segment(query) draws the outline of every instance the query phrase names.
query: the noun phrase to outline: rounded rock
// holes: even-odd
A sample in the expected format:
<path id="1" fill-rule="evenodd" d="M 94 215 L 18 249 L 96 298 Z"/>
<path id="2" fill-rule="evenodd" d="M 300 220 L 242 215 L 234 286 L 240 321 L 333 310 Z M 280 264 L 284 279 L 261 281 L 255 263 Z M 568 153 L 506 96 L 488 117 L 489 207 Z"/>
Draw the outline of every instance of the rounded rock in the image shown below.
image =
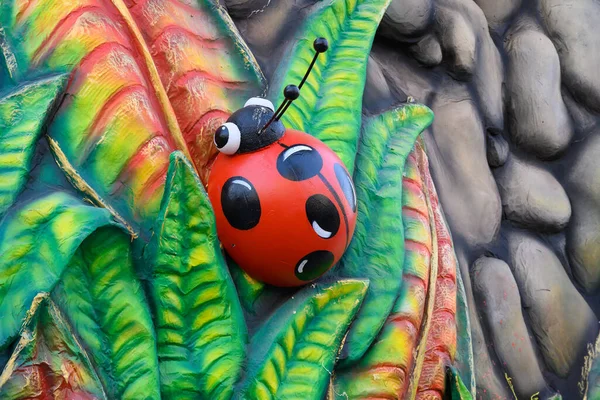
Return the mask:
<path id="1" fill-rule="evenodd" d="M 598 333 L 598 320 L 589 306 L 571 282 L 560 261 L 551 249 L 539 239 L 525 232 L 513 230 L 507 234 L 510 259 L 510 264 L 521 295 L 523 306 L 529 316 L 532 329 L 547 367 L 558 376 L 563 378 L 567 377 L 584 354 L 588 343 L 593 343 Z"/>
<path id="2" fill-rule="evenodd" d="M 494 344 L 495 351 L 509 376 L 512 377 L 515 389 L 519 397 L 530 398 L 534 393 L 547 390 L 546 384 L 538 363 L 533 344 L 530 338 L 522 312 L 521 301 L 517 285 L 508 265 L 504 261 L 493 258 L 481 257 L 474 263 L 472 271 L 474 293 L 478 301 L 478 309 L 482 311 Z"/>
<path id="3" fill-rule="evenodd" d="M 498 27 L 508 20 L 520 7 L 522 3 L 522 0 L 474 0 L 483 11 L 489 24 L 493 28 Z"/>
<path id="4" fill-rule="evenodd" d="M 544 34 L 533 30 L 521 30 L 511 36 L 506 47 L 508 56 L 507 77 L 507 112 L 509 117 L 511 136 L 516 145 L 544 159 L 552 158 L 564 150 L 569 144 L 573 135 L 573 128 L 568 112 L 561 95 L 561 70 L 558 56 L 552 43 Z"/>
<path id="5" fill-rule="evenodd" d="M 571 216 L 571 207 L 569 199 L 561 184 L 547 171 L 539 167 L 525 162 L 512 155 L 503 167 L 495 171 L 496 180 L 502 200 L 503 209 L 507 218 L 525 227 L 547 231 L 556 232 L 566 227 Z"/>
<path id="6" fill-rule="evenodd" d="M 405 41 L 408 38 L 413 37 L 423 32 L 431 22 L 433 13 L 433 0 L 393 0 L 387 9 L 381 21 L 381 32 L 387 37 L 401 41 Z"/>
<path id="7" fill-rule="evenodd" d="M 600 288 L 600 189 L 598 183 L 600 179 L 600 164 L 597 159 L 600 152 L 600 129 L 598 129 L 585 140 L 577 144 L 570 156 L 574 162 L 567 168 L 569 172 L 565 184 L 573 205 L 573 218 L 566 231 L 567 247 L 567 252 L 575 279 L 588 292 L 594 292 Z"/>
<path id="8" fill-rule="evenodd" d="M 409 48 L 416 60 L 425 66 L 430 67 L 436 66 L 441 63 L 442 59 L 442 52 L 440 44 L 436 37 L 432 35 L 426 35 L 418 42 L 414 45 Z"/>
<path id="9" fill-rule="evenodd" d="M 444 30 L 444 34 L 440 37 L 445 53 L 445 57 L 449 65 L 449 71 L 456 80 L 467 81 L 471 79 L 476 65 L 477 51 L 478 50 L 477 37 L 474 32 L 469 21 L 460 12 L 449 9 L 441 9 L 438 18 L 440 24 Z"/>
<path id="10" fill-rule="evenodd" d="M 545 27 L 549 33 L 550 38 L 556 47 L 561 61 L 564 83 L 574 95 L 578 101 L 595 111 L 600 113 L 600 37 L 595 33 L 600 23 L 600 3 L 596 0 L 541 0 L 540 5 L 540 13 Z"/>
<path id="11" fill-rule="evenodd" d="M 487 21 L 483 12 L 476 4 L 470 1 L 460 2 L 453 0 L 438 0 L 436 11 L 436 27 L 443 51 L 444 58 L 453 77 L 458 80 L 472 80 L 479 99 L 479 106 L 483 115 L 483 123 L 486 129 L 491 129 L 498 131 L 504 131 L 504 105 L 502 99 L 502 90 L 504 74 L 501 56 L 490 35 Z"/>
<path id="12" fill-rule="evenodd" d="M 501 206 L 500 197 L 486 158 L 484 129 L 475 106 L 471 100 L 460 93 L 439 93 L 432 105 L 435 117 L 431 130 L 433 138 L 425 136 L 427 143 L 432 172 L 453 234 L 460 236 L 470 245 L 478 245 L 491 242 L 498 231 L 501 217 Z"/>

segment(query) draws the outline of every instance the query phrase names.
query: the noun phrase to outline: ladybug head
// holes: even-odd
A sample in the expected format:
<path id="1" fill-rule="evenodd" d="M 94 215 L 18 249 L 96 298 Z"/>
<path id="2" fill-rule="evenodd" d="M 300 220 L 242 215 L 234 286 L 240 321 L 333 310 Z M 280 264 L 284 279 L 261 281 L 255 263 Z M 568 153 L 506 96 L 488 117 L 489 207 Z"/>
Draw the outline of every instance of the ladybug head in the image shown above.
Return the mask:
<path id="1" fill-rule="evenodd" d="M 277 141 L 283 136 L 285 129 L 283 125 L 279 120 L 269 123 L 275 115 L 275 111 L 273 105 L 269 100 L 257 97 L 253 97 L 246 102 L 243 108 L 236 111 L 229 117 L 227 121 L 216 130 L 214 137 L 214 141 L 217 148 L 221 153 L 229 155 L 247 153 L 255 151 L 265 147 Z"/>
<path id="2" fill-rule="evenodd" d="M 267 99 L 256 97 L 249 99 L 242 108 L 233 113 L 226 122 L 217 129 L 214 136 L 214 142 L 218 150 L 223 154 L 230 155 L 248 153 L 262 149 L 279 140 L 285 134 L 285 128 L 280 119 L 287 110 L 293 101 L 299 97 L 301 89 L 312 69 L 319 54 L 324 53 L 328 48 L 328 41 L 324 38 L 317 38 L 313 44 L 316 53 L 308 69 L 299 85 L 289 85 L 285 87 L 284 92 L 285 99 L 276 111 L 272 103 Z"/>

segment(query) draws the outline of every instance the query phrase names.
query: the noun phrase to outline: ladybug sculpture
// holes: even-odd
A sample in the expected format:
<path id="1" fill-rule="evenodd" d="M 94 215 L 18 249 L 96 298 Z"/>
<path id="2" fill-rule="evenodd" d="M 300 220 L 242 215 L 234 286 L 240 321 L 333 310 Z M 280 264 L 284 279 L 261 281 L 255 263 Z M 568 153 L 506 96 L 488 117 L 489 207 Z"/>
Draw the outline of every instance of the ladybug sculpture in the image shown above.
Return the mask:
<path id="1" fill-rule="evenodd" d="M 319 278 L 340 259 L 350 242 L 355 228 L 357 212 L 356 194 L 348 171 L 334 152 L 322 142 L 306 133 L 285 128 L 280 119 L 292 101 L 296 99 L 319 54 L 327 50 L 328 45 L 324 37 L 314 41 L 316 53 L 309 68 L 299 86 L 289 85 L 284 90 L 285 100 L 276 111 L 269 100 L 254 97 L 248 100 L 243 108 L 233 113 L 214 135 L 214 142 L 220 153 L 216 158 L 208 182 L 208 194 L 214 208 L 219 239 L 232 259 L 253 278 L 277 286 L 298 286 Z"/>

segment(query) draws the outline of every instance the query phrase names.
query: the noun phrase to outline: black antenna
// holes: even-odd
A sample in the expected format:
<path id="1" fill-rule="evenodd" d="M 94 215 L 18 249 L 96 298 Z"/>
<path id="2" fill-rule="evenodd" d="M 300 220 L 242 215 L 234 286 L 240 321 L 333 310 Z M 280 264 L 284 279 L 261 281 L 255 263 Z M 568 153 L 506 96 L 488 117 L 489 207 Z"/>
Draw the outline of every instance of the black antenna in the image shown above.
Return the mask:
<path id="1" fill-rule="evenodd" d="M 260 131 L 259 134 L 263 132 L 272 122 L 276 120 L 278 121 L 288 109 L 292 102 L 298 98 L 300 94 L 300 90 L 308 77 L 320 53 L 324 53 L 328 48 L 328 42 L 324 37 L 319 37 L 313 43 L 313 47 L 316 52 L 303 78 L 298 86 L 294 85 L 287 85 L 284 90 L 284 95 L 285 99 L 277 109 L 273 116 Z"/>

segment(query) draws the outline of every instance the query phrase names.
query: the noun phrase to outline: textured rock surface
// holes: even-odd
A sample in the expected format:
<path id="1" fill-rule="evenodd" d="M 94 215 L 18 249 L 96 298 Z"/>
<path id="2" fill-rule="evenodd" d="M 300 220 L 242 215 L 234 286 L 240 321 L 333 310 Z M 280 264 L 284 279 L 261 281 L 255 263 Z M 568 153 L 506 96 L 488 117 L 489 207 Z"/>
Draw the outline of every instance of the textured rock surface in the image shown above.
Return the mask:
<path id="1" fill-rule="evenodd" d="M 598 333 L 598 320 L 583 298 L 571 284 L 561 263 L 551 249 L 539 239 L 520 231 L 510 231 L 508 235 L 510 261 L 524 306 L 532 322 L 532 328 L 545 361 L 549 369 L 561 377 L 566 377 L 577 361 L 581 362 L 588 343 L 593 343 Z"/>
<path id="2" fill-rule="evenodd" d="M 417 60 L 425 66 L 431 67 L 437 65 L 441 62 L 443 57 L 441 47 L 439 42 L 434 35 L 426 35 L 414 45 L 410 48 L 413 55 Z"/>
<path id="3" fill-rule="evenodd" d="M 474 89 L 477 95 L 483 116 L 482 120 L 486 129 L 501 131 L 504 126 L 502 94 L 503 68 L 499 51 L 494 44 L 488 30 L 488 25 L 482 10 L 473 2 L 469 0 L 438 0 L 436 12 L 437 31 L 449 64 L 449 72 L 458 79 L 465 80 L 472 78 Z"/>
<path id="4" fill-rule="evenodd" d="M 600 288 L 600 184 L 600 164 L 599 160 L 600 152 L 600 130 L 597 130 L 585 140 L 579 143 L 573 150 L 572 159 L 573 163 L 569 170 L 567 181 L 567 188 L 573 203 L 573 217 L 567 231 L 567 241 L 569 258 L 575 279 L 590 293 Z"/>
<path id="5" fill-rule="evenodd" d="M 518 396 L 529 398 L 536 392 L 548 390 L 537 360 L 533 344 L 528 332 L 521 309 L 521 301 L 517 285 L 508 265 L 504 261 L 487 257 L 481 257 L 474 264 L 472 272 L 474 291 L 493 341 L 496 354 L 512 381 Z M 511 331 L 512 335 L 504 334 L 507 329 Z"/>
<path id="6" fill-rule="evenodd" d="M 564 82 L 577 99 L 589 108 L 599 112 L 600 108 L 600 37 L 597 33 L 598 26 L 600 26 L 600 3 L 596 0 L 540 0 L 540 12 L 544 25 L 556 47 L 561 60 Z"/>
<path id="7" fill-rule="evenodd" d="M 567 109 L 562 99 L 560 90 L 561 82 L 561 75 L 558 55 L 551 41 L 542 33 L 525 26 L 518 28 L 516 32 L 509 35 L 506 48 L 508 56 L 507 81 L 507 111 L 509 115 L 509 126 L 512 138 L 517 146 L 542 158 L 552 158 L 567 147 L 573 135 L 573 130 Z"/>
<path id="8" fill-rule="evenodd" d="M 571 214 L 571 206 L 566 193 L 558 181 L 547 171 L 534 165 L 521 160 L 512 155 L 504 166 L 496 170 L 495 174 L 502 201 L 503 208 L 506 218 L 526 227 L 537 229 L 541 231 L 555 232 L 564 228 L 569 221 Z"/>
<path id="9" fill-rule="evenodd" d="M 433 0 L 393 0 L 387 10 L 380 25 L 381 33 L 386 36 L 400 41 L 409 40 L 413 37 L 424 31 L 432 20 L 433 12 Z"/>
<path id="10" fill-rule="evenodd" d="M 509 146 L 507 142 L 500 136 L 492 135 L 488 135 L 486 144 L 487 148 L 487 155 L 488 163 L 492 168 L 499 167 L 504 165 L 508 157 L 509 151 Z"/>
<path id="11" fill-rule="evenodd" d="M 484 13 L 490 26 L 494 28 L 497 27 L 508 20 L 518 10 L 521 5 L 522 0 L 475 0 L 475 1 Z"/>
<path id="12" fill-rule="evenodd" d="M 430 162 L 433 166 L 442 200 L 451 226 L 461 226 L 460 230 L 453 233 L 460 235 L 466 242 L 472 245 L 488 243 L 493 239 L 499 227 L 501 214 L 500 198 L 493 178 L 487 164 L 485 149 L 485 134 L 483 126 L 477 115 L 475 105 L 467 98 L 457 98 L 441 92 L 433 102 L 432 108 L 436 117 L 432 126 L 432 140 L 428 150 L 431 154 Z"/>

